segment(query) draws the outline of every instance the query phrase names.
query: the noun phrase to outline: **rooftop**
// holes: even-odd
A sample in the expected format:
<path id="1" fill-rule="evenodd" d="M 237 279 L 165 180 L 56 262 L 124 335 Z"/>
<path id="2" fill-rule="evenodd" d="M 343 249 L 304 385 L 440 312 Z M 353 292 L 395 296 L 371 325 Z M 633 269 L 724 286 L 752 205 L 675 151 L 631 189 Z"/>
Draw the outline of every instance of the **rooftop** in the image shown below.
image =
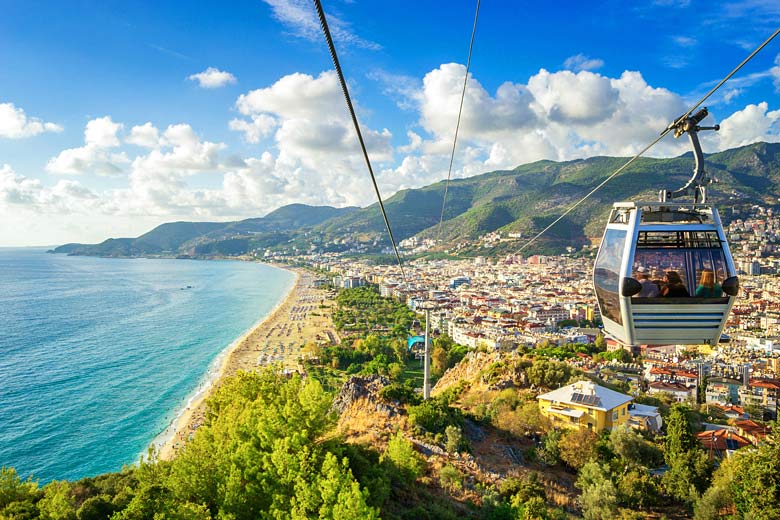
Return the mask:
<path id="1" fill-rule="evenodd" d="M 544 394 L 539 395 L 537 399 L 550 401 L 563 404 L 576 405 L 602 410 L 610 410 L 631 401 L 632 397 L 609 389 L 598 385 L 590 381 L 583 380 Z"/>

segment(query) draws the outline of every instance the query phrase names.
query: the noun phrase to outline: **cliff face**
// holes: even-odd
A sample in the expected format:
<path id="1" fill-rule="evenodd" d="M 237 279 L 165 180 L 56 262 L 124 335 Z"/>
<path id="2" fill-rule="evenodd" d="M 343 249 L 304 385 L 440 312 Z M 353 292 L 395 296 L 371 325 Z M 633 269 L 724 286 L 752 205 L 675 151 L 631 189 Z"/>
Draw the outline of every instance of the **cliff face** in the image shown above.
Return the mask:
<path id="1" fill-rule="evenodd" d="M 467 385 L 470 392 L 500 390 L 510 388 L 524 388 L 528 386 L 527 377 L 521 366 L 521 358 L 517 353 L 485 352 L 471 351 L 455 366 L 448 370 L 437 382 L 431 392 L 434 396 L 459 385 Z"/>

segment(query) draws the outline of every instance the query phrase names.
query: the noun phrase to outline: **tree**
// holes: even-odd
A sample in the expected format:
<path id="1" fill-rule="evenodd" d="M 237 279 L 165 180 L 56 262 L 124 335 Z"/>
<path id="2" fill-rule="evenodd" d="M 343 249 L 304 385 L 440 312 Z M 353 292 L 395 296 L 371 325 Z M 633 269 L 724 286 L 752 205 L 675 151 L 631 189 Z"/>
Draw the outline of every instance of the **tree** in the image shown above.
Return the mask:
<path id="1" fill-rule="evenodd" d="M 524 477 L 509 477 L 502 482 L 499 489 L 502 496 L 509 497 L 511 505 L 518 509 L 532 499 L 539 499 L 544 503 L 546 496 L 544 484 L 540 481 L 537 473 L 532 473 Z"/>
<path id="2" fill-rule="evenodd" d="M 431 372 L 434 377 L 439 377 L 448 369 L 448 355 L 446 350 L 440 346 L 435 346 L 431 355 Z"/>
<path id="3" fill-rule="evenodd" d="M 76 513 L 77 520 L 102 520 L 110 517 L 116 510 L 116 509 L 109 495 L 98 495 L 86 499 L 79 508 Z"/>
<path id="4" fill-rule="evenodd" d="M 0 468 L 0 513 L 7 506 L 13 502 L 32 502 L 36 501 L 40 494 L 37 482 L 30 480 L 22 481 L 14 468 L 4 466 Z"/>
<path id="5" fill-rule="evenodd" d="M 537 451 L 540 460 L 548 465 L 556 465 L 560 460 L 560 453 L 559 442 L 562 436 L 561 432 L 557 430 L 552 430 L 542 437 L 542 446 Z"/>
<path id="6" fill-rule="evenodd" d="M 566 363 L 546 360 L 537 360 L 527 369 L 526 373 L 531 384 L 548 388 L 557 388 L 567 382 L 571 376 L 571 368 Z"/>
<path id="7" fill-rule="evenodd" d="M 463 449 L 464 441 L 461 429 L 460 427 L 454 425 L 450 425 L 445 428 L 445 448 L 447 452 L 452 454 L 459 453 Z"/>
<path id="8" fill-rule="evenodd" d="M 666 492 L 679 500 L 692 504 L 698 500 L 702 492 L 707 489 L 712 471 L 712 465 L 705 452 L 700 449 L 681 453 L 669 467 L 662 480 Z"/>
<path id="9" fill-rule="evenodd" d="M 620 501 L 625 507 L 643 509 L 656 503 L 658 499 L 658 491 L 654 478 L 644 469 L 635 467 L 620 475 L 617 485 Z"/>
<path id="10" fill-rule="evenodd" d="M 655 466 L 660 464 L 663 460 L 663 454 L 654 445 L 643 438 L 642 435 L 625 425 L 621 425 L 610 431 L 608 446 L 617 455 L 626 461 L 635 464 L 645 466 Z"/>
<path id="11" fill-rule="evenodd" d="M 399 431 L 396 435 L 391 438 L 380 462 L 388 461 L 394 465 L 402 479 L 406 484 L 410 484 L 423 474 L 424 463 L 414 449 L 412 443 L 404 438 L 403 434 Z"/>
<path id="12" fill-rule="evenodd" d="M 69 483 L 65 481 L 52 481 L 43 488 L 44 495 L 38 503 L 41 519 L 46 520 L 75 520 L 76 514 L 75 501 L 71 492 L 71 487 Z"/>
<path id="13" fill-rule="evenodd" d="M 697 439 L 693 433 L 692 428 L 687 416 L 687 408 L 679 404 L 675 404 L 671 409 L 666 421 L 666 436 L 664 442 L 664 455 L 666 463 L 671 466 L 676 457 L 699 446 Z"/>
<path id="14" fill-rule="evenodd" d="M 618 500 L 616 488 L 610 477 L 609 471 L 603 466 L 596 462 L 587 462 L 580 471 L 575 486 L 581 489 L 582 493 L 579 499 L 583 510 L 583 515 L 586 520 L 612 520 L 616 517 Z"/>
<path id="15" fill-rule="evenodd" d="M 366 504 L 368 493 L 361 491 L 358 483 L 353 479 L 346 458 L 340 463 L 332 453 L 326 453 L 322 467 L 321 474 L 316 486 L 309 486 L 308 489 L 320 493 L 315 502 L 319 503 L 318 518 L 322 520 L 338 520 L 346 518 L 372 520 L 378 518 L 378 512 Z M 296 495 L 291 503 L 294 519 L 299 512 L 299 518 L 310 518 L 313 511 L 308 506 L 300 511 L 296 511 L 295 504 L 299 499 L 301 495 Z"/>
<path id="16" fill-rule="evenodd" d="M 712 470 L 711 464 L 694 434 L 686 413 L 688 409 L 676 403 L 672 408 L 666 422 L 667 433 L 664 443 L 664 459 L 669 468 L 663 477 L 664 486 L 669 494 L 680 500 L 690 503 L 694 502 L 708 486 Z"/>
<path id="17" fill-rule="evenodd" d="M 462 489 L 462 474 L 453 466 L 447 463 L 440 471 L 440 484 L 444 490 L 445 489 L 451 492 L 453 491 Z"/>
<path id="18" fill-rule="evenodd" d="M 712 488 L 727 491 L 719 495 L 730 495 L 737 511 L 745 518 L 753 518 L 759 520 L 780 518 L 780 423 L 776 422 L 770 434 L 755 448 L 746 448 L 738 450 L 733 457 L 721 466 L 716 474 Z"/>
<path id="19" fill-rule="evenodd" d="M 597 444 L 598 436 L 593 431 L 584 429 L 568 431 L 561 439 L 558 444 L 561 460 L 573 469 L 579 469 L 592 460 L 597 459 Z"/>

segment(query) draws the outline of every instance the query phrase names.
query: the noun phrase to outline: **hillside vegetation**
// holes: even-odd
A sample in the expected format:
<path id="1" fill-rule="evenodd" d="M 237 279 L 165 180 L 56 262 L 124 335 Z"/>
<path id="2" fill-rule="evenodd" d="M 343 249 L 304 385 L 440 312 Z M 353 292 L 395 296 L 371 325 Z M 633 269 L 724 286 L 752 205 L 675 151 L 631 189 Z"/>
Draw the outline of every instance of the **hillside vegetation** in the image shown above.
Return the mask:
<path id="1" fill-rule="evenodd" d="M 433 368 L 439 378 L 430 400 L 423 401 L 408 374 L 420 364 L 403 345 L 410 317 L 399 303 L 379 297 L 371 288 L 342 290 L 337 302 L 346 339 L 315 354 L 307 364 L 307 377 L 282 375 L 274 366 L 257 373 L 241 372 L 225 381 L 208 400 L 205 422 L 173 461 L 147 460 L 119 472 L 73 481 L 53 481 L 42 487 L 9 468 L 0 469 L 0 519 L 126 520 L 189 519 L 454 519 L 515 520 L 683 518 L 749 518 L 765 520 L 780 518 L 780 440 L 776 423 L 770 435 L 755 448 L 742 448 L 716 468 L 693 434 L 701 415 L 693 408 L 661 401 L 666 433 L 663 438 L 623 428 L 601 432 L 554 429 L 538 409 L 537 394 L 588 377 L 575 365 L 550 358 L 571 352 L 599 355 L 603 345 L 584 345 L 503 352 L 464 352 L 444 335 L 433 344 Z M 651 470 L 665 467 L 662 477 Z"/>

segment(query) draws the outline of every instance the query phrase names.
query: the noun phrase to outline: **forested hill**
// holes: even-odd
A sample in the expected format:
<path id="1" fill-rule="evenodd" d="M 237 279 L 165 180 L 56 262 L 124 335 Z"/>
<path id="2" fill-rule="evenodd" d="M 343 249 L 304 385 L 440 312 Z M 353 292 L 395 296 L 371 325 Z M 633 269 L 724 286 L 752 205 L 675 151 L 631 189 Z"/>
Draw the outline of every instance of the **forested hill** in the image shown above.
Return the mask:
<path id="1" fill-rule="evenodd" d="M 315 207 L 302 204 L 292 204 L 279 208 L 263 217 L 227 222 L 176 222 L 163 224 L 136 238 L 110 238 L 98 244 L 66 244 L 55 248 L 52 252 L 79 255 L 112 256 L 176 255 L 229 255 L 245 253 L 252 242 L 260 242 L 267 240 L 275 244 L 292 232 L 296 233 L 336 217 L 347 214 L 357 209 L 353 207 L 337 208 L 327 206 Z"/>
<path id="2" fill-rule="evenodd" d="M 286 206 L 262 218 L 229 223 L 202 223 L 182 222 L 162 225 L 136 239 L 110 239 L 98 245 L 69 244 L 58 248 L 54 252 L 95 255 L 128 256 L 156 254 L 197 255 L 241 254 L 254 250 L 284 250 L 288 252 L 327 251 L 354 247 L 366 251 L 377 251 L 387 246 L 383 221 L 377 204 L 363 208 L 335 208 L 298 205 Z M 593 157 L 565 162 L 539 161 L 504 171 L 495 171 L 464 179 L 453 180 L 450 185 L 442 237 L 449 244 L 473 239 L 492 231 L 530 234 L 540 230 L 628 160 L 622 157 Z M 554 250 L 569 246 L 578 247 L 601 234 L 605 218 L 613 202 L 634 199 L 654 200 L 660 188 L 676 189 L 688 182 L 694 165 L 692 154 L 687 153 L 679 157 L 668 159 L 641 158 L 550 230 L 539 246 Z M 757 203 L 776 206 L 780 197 L 780 143 L 758 143 L 706 156 L 706 170 L 720 182 L 709 189 L 713 203 L 738 208 Z M 384 202 L 397 240 L 415 236 L 434 238 L 441 211 L 444 181 L 421 188 L 402 190 Z"/>

